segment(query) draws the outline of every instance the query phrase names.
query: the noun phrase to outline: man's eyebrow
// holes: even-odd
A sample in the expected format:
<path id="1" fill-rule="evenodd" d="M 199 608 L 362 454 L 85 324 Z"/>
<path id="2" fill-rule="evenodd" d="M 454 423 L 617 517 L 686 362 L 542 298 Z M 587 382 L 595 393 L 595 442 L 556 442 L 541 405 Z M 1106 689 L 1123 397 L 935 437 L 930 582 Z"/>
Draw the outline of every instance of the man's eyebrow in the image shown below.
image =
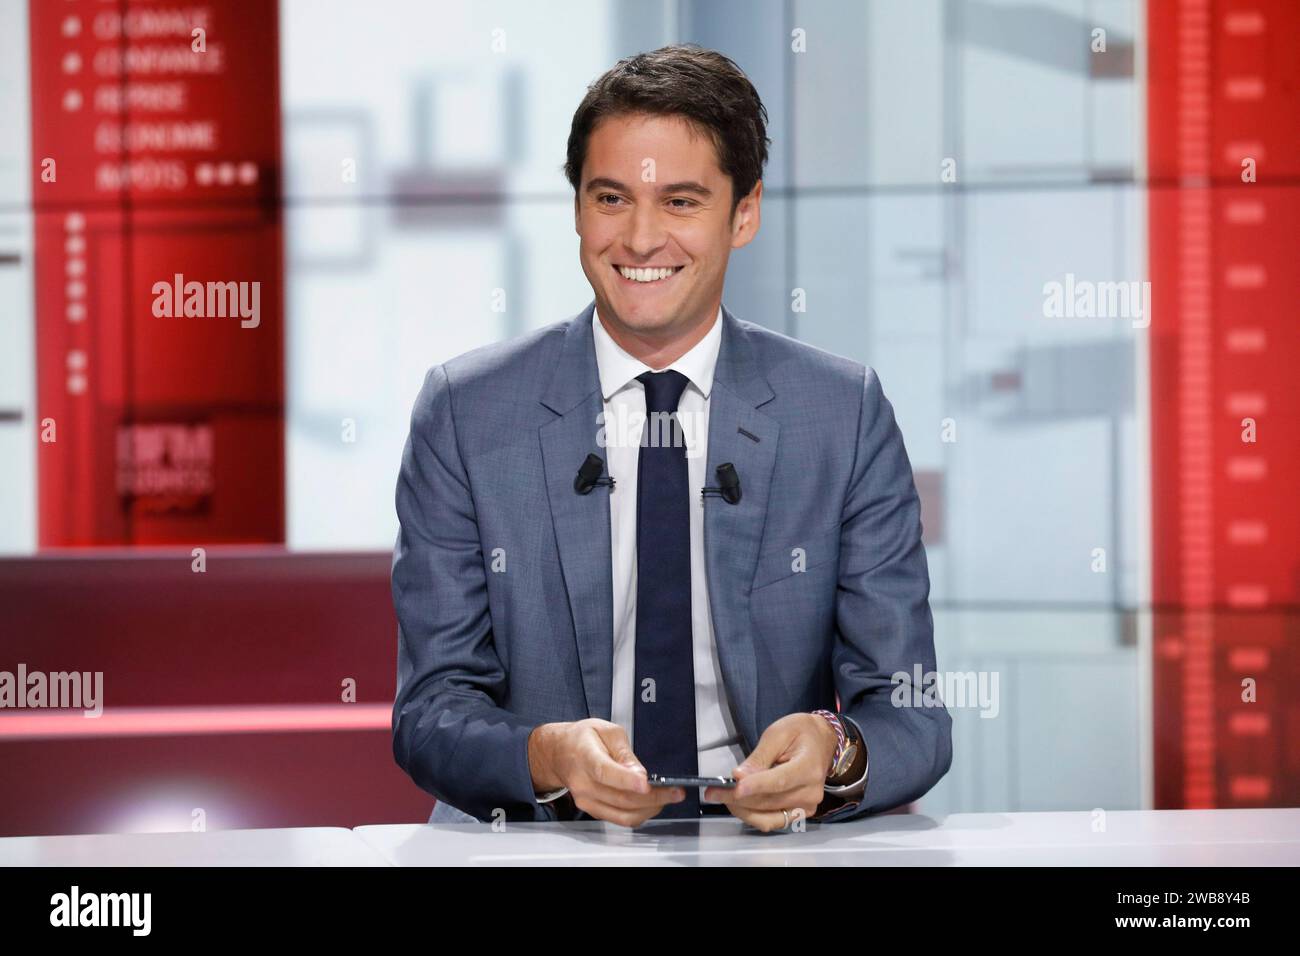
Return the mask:
<path id="1" fill-rule="evenodd" d="M 703 198 L 711 198 L 713 195 L 712 191 L 700 183 L 693 181 L 680 181 L 682 182 L 672 183 L 661 187 L 660 191 L 665 193 L 674 192 L 691 192 L 701 196 Z"/>
<path id="2" fill-rule="evenodd" d="M 693 181 L 683 181 L 659 186 L 659 193 L 684 192 L 694 193 L 706 199 L 712 198 L 713 192 L 703 184 Z M 601 189 L 611 189 L 624 192 L 631 192 L 625 184 L 607 177 L 597 177 L 588 182 L 585 191 L 589 193 Z"/>

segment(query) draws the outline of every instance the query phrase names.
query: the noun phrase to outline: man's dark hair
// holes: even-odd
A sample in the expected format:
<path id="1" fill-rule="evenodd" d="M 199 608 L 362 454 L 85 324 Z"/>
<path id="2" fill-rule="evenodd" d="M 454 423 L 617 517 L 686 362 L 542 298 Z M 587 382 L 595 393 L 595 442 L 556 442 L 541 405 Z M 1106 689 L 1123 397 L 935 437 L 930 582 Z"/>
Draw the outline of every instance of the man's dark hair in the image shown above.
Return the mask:
<path id="1" fill-rule="evenodd" d="M 564 172 L 577 196 L 589 138 L 598 123 L 607 117 L 631 114 L 680 115 L 712 140 L 720 167 L 732 180 L 731 214 L 762 176 L 768 156 L 767 113 L 753 85 L 736 64 L 723 54 L 692 44 L 676 44 L 623 59 L 589 86 L 587 93 L 573 117 Z"/>

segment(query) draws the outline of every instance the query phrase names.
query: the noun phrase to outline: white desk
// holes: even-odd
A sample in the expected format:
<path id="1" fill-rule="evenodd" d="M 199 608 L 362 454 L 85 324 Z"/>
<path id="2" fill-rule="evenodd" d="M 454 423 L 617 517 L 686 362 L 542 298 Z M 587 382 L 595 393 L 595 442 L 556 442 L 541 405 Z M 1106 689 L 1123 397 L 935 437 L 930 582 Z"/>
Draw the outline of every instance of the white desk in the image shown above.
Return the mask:
<path id="1" fill-rule="evenodd" d="M 1300 866 L 1300 809 L 1227 810 L 1115 811 L 1106 814 L 1105 831 L 1094 831 L 1091 812 L 956 814 L 935 820 L 921 815 L 885 815 L 837 824 L 809 824 L 804 832 L 759 833 L 730 818 L 709 818 L 699 821 L 652 821 L 635 830 L 595 821 L 563 823 L 507 823 L 500 833 L 489 824 L 423 824 L 356 827 L 355 833 L 394 865 L 552 865 L 711 866 L 717 865 L 828 866 L 1076 865 L 1087 866 Z"/>
<path id="2" fill-rule="evenodd" d="M 347 828 L 319 828 L 264 829 L 142 834 L 15 837 L 0 839 L 0 866 L 385 866 L 386 861 Z"/>
<path id="3" fill-rule="evenodd" d="M 730 818 L 652 822 L 634 830 L 594 821 L 575 823 L 506 823 L 503 833 L 486 824 L 422 824 L 327 828 L 267 829 L 149 834 L 18 837 L 0 839 L 0 866 L 306 866 L 461 865 L 890 866 L 1012 865 L 1155 866 L 1300 866 L 1300 809 L 1190 811 L 1118 811 L 1107 813 L 1105 831 L 1093 831 L 1091 813 L 954 814 L 938 820 L 919 815 L 884 815 L 841 824 L 809 825 L 804 832 L 759 833 Z"/>

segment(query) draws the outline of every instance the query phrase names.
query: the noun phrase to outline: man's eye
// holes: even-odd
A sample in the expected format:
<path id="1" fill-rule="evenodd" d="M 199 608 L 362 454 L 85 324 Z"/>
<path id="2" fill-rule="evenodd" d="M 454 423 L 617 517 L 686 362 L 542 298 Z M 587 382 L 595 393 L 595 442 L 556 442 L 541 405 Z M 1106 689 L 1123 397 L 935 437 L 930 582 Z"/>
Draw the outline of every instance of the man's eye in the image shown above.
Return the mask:
<path id="1" fill-rule="evenodd" d="M 598 204 L 611 205 L 603 201 L 609 198 L 619 199 L 620 197 L 614 194 L 603 194 L 598 197 Z"/>
<path id="2" fill-rule="evenodd" d="M 685 205 L 673 207 L 679 209 L 685 209 L 696 204 L 691 200 L 679 197 L 677 197 L 670 200 L 670 202 L 676 203 L 678 202 L 686 204 Z"/>

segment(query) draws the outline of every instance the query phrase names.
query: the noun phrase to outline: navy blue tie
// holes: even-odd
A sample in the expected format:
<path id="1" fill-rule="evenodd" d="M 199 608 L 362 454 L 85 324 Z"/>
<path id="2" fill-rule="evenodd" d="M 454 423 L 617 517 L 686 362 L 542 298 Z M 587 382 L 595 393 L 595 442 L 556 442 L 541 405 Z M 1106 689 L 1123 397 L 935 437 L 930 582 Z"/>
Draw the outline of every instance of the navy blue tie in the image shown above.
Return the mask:
<path id="1" fill-rule="evenodd" d="M 638 375 L 645 388 L 647 420 L 639 450 L 637 520 L 637 596 L 635 642 L 634 753 L 650 773 L 696 776 L 698 769 L 693 662 L 691 599 L 690 499 L 687 458 L 675 412 L 688 379 L 675 369 Z M 657 818 L 699 817 L 699 788 L 686 787 L 686 800 L 665 806 Z"/>

